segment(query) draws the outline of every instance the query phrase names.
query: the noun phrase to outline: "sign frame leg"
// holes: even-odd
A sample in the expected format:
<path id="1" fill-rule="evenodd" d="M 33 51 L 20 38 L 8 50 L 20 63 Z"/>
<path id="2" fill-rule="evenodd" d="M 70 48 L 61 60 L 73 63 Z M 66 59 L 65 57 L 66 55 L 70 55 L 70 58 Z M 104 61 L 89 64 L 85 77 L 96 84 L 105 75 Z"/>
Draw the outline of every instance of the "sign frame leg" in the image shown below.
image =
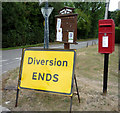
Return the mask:
<path id="1" fill-rule="evenodd" d="M 72 112 L 72 106 L 73 94 L 71 97 L 70 108 L 70 113 Z"/>
<path id="2" fill-rule="evenodd" d="M 76 86 L 77 96 L 78 94 L 78 100 L 80 104 L 80 97 L 78 88 L 77 83 L 76 75 L 74 73 L 74 78 Z"/>
<path id="3" fill-rule="evenodd" d="M 70 113 L 72 112 L 72 100 L 73 100 L 73 86 L 74 86 L 74 80 L 73 80 L 73 83 L 72 83 L 72 96 L 70 98 L 72 99 L 70 100 Z M 74 77 L 74 75 L 73 76 Z M 74 79 L 74 78 L 73 79 Z"/>
<path id="4" fill-rule="evenodd" d="M 17 89 L 16 100 L 15 107 L 17 107 L 19 94 L 19 89 Z"/>
<path id="5" fill-rule="evenodd" d="M 78 88 L 77 83 L 76 75 L 74 73 L 74 77 L 76 89 L 78 97 L 78 100 L 80 104 L 80 97 Z M 72 112 L 72 105 L 73 95 L 71 96 L 70 109 L 70 113 Z M 73 82 L 73 84 L 74 84 L 74 83 Z M 73 90 L 73 87 L 72 88 Z"/>
<path id="6" fill-rule="evenodd" d="M 23 60 L 24 51 L 24 47 L 22 50 L 22 55 L 20 67 L 19 71 L 19 75 L 17 88 L 16 99 L 15 106 L 16 108 L 18 103 L 19 91 L 20 89 L 19 88 L 21 75 L 21 72 Z"/>

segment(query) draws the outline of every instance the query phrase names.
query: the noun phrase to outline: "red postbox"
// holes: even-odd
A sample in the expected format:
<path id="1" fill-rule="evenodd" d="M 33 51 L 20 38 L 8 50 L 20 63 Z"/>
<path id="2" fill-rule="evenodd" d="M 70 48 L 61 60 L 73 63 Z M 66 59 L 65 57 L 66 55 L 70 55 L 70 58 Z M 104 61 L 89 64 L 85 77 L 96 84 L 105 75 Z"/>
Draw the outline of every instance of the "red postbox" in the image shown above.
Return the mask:
<path id="1" fill-rule="evenodd" d="M 98 25 L 99 29 L 99 33 L 98 36 L 99 40 L 98 45 L 99 43 L 98 48 L 98 52 L 101 53 L 112 53 L 114 51 L 115 41 L 115 25 L 113 20 L 111 19 L 107 19 L 105 20 L 99 20 L 99 27 Z"/>

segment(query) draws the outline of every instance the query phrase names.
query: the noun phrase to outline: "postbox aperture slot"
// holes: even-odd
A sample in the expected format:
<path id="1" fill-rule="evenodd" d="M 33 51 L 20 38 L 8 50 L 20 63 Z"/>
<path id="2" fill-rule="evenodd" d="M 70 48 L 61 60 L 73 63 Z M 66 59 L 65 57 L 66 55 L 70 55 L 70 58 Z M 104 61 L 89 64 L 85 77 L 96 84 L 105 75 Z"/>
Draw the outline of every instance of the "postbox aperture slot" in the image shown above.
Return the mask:
<path id="1" fill-rule="evenodd" d="M 111 27 L 113 25 L 109 24 L 100 24 L 100 27 Z"/>

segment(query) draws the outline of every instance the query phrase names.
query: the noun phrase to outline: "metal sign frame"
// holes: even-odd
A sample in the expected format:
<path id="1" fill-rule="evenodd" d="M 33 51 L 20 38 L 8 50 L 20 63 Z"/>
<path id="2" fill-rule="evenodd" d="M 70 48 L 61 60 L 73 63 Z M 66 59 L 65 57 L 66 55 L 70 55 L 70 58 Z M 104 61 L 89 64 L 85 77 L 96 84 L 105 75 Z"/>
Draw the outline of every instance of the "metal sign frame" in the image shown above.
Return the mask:
<path id="1" fill-rule="evenodd" d="M 20 77 L 19 81 L 21 81 L 22 75 L 23 67 L 24 60 L 24 56 L 26 51 L 47 51 L 45 52 L 49 51 L 53 51 L 56 52 L 54 51 L 67 52 L 74 52 L 74 57 L 73 61 L 74 59 L 73 63 L 72 76 L 71 89 L 70 93 L 57 92 L 53 91 L 42 90 L 38 89 L 34 89 L 25 87 L 21 87 L 21 82 L 20 83 L 18 87 L 21 89 L 27 89 L 40 91 L 54 93 L 61 94 L 69 96 L 72 94 L 72 89 L 74 76 L 74 72 L 75 62 L 75 58 L 76 54 L 75 50 L 49 50 L 35 49 L 24 49 L 22 62 L 21 66 L 22 64 L 21 69 Z"/>
<path id="2" fill-rule="evenodd" d="M 20 87 L 20 82 L 22 75 L 21 77 L 22 71 L 24 58 L 24 54 L 26 50 L 30 51 L 28 50 L 41 51 L 60 51 L 64 52 L 62 51 L 67 52 L 65 51 L 70 52 L 74 52 L 74 55 L 73 58 L 74 56 L 73 63 L 72 78 L 71 91 L 71 93 L 72 95 L 65 95 L 64 93 L 64 96 L 68 96 L 71 97 L 70 106 L 70 113 L 72 110 L 72 105 L 73 93 L 73 88 L 74 82 L 75 80 L 76 91 L 78 96 L 78 100 L 80 104 L 80 97 L 78 89 L 76 75 L 74 74 L 75 64 L 76 50 L 57 50 L 59 49 L 55 50 L 54 49 L 52 50 L 53 49 L 49 50 L 45 49 L 47 50 L 43 49 L 31 49 L 27 48 L 29 49 L 23 49 L 22 51 L 22 55 L 20 67 L 19 73 L 18 84 L 17 90 L 16 97 L 15 107 L 17 107 L 18 102 L 19 90 L 22 89 L 28 89 L 30 88 L 26 88 Z M 49 91 L 45 91 L 36 89 L 31 89 L 29 90 L 33 90 L 47 92 L 53 93 L 60 94 L 62 93 L 57 92 L 59 93 Z"/>

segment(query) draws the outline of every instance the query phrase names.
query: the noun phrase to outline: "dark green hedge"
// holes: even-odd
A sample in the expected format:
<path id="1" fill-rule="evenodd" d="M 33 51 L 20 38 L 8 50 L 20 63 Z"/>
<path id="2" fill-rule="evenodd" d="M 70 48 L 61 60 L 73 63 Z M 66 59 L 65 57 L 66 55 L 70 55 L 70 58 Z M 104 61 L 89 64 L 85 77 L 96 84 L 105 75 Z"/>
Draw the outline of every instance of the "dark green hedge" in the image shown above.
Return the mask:
<path id="1" fill-rule="evenodd" d="M 45 6 L 44 5 L 43 3 L 40 7 L 39 5 L 36 1 L 36 3 L 32 2 L 20 2 L 22 3 L 16 2 L 8 2 L 10 3 L 5 2 L 3 3 L 2 4 L 2 48 L 14 47 L 19 46 L 29 45 L 43 43 L 44 41 L 44 27 L 43 22 L 44 24 L 44 18 L 41 12 L 41 8 Z M 60 3 L 50 3 L 48 4 L 52 7 L 54 7 L 54 11 L 51 14 L 49 18 L 49 24 L 50 34 L 49 41 L 52 42 L 55 40 L 55 15 L 59 14 L 58 13 L 58 10 L 64 7 L 64 3 L 62 2 Z"/>
<path id="2" fill-rule="evenodd" d="M 120 43 L 120 27 L 116 27 L 115 30 L 115 43 Z"/>

